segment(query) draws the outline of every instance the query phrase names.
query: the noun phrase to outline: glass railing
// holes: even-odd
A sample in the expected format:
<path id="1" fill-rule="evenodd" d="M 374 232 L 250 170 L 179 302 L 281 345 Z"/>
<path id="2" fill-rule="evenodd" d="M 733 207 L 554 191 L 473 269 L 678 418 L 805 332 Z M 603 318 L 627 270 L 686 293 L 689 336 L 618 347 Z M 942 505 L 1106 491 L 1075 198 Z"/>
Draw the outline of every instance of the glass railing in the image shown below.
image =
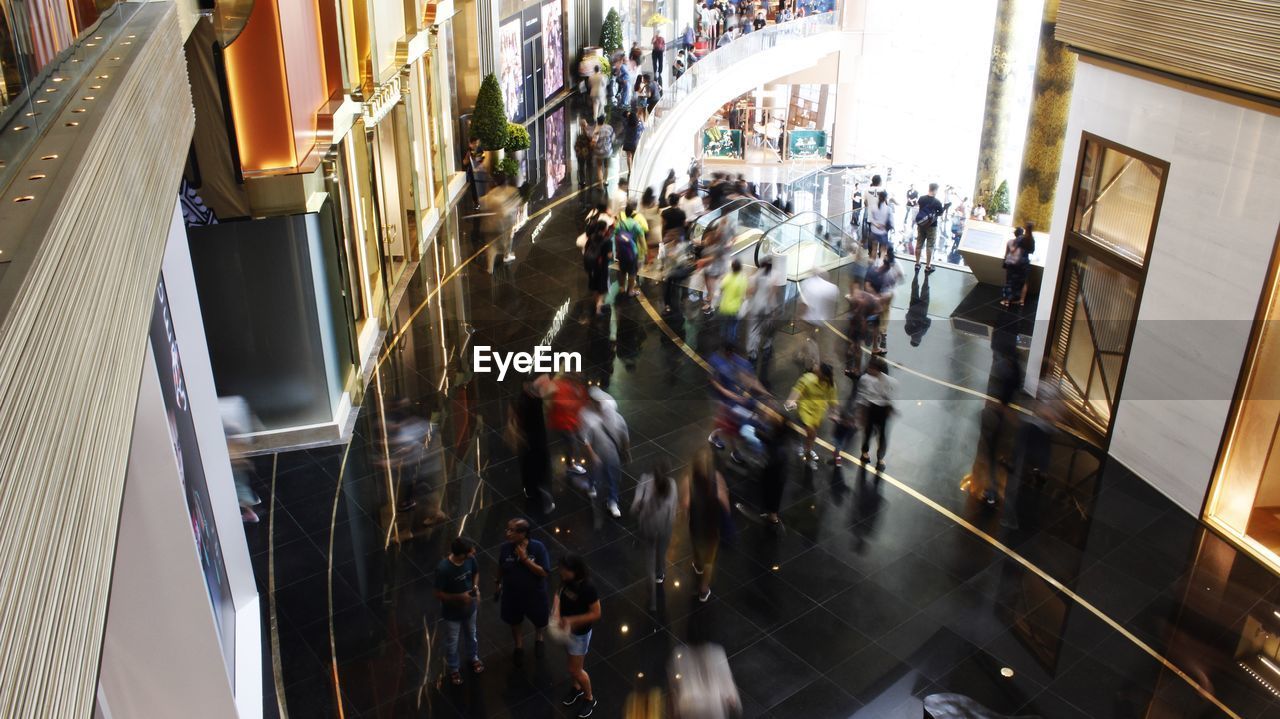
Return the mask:
<path id="1" fill-rule="evenodd" d="M 760 30 L 742 36 L 723 47 L 714 50 L 695 63 L 666 89 L 647 122 L 647 127 L 636 156 L 644 156 L 646 138 L 655 137 L 665 118 L 678 103 L 723 73 L 731 70 L 735 64 L 755 54 L 792 40 L 830 31 L 838 24 L 837 12 L 826 12 L 778 24 L 770 25 Z"/>
<path id="2" fill-rule="evenodd" d="M 71 89 L 77 86 L 108 49 L 132 16 L 142 7 L 142 3 L 127 2 L 105 8 L 95 23 L 86 28 L 74 42 L 60 50 L 51 49 L 57 46 L 46 41 L 41 46 L 50 56 L 37 62 L 38 53 L 20 58 L 10 56 L 7 50 L 0 51 L 0 174 L 0 187 L 4 187 L 40 137 L 60 115 L 61 108 L 72 99 Z M 58 33 L 70 33 L 72 28 L 68 26 L 57 26 Z M 13 7 L 31 5 L 21 1 Z M 0 36 L 5 31 L 0 22 Z M 6 38 L 0 37 L 0 45 Z"/>
<path id="3" fill-rule="evenodd" d="M 851 261 L 852 237 L 839 226 L 817 212 L 801 212 L 770 229 L 755 249 L 757 260 L 769 255 L 786 257 L 786 270 L 788 279 L 798 281 L 820 270 L 831 271 Z"/>
<path id="4" fill-rule="evenodd" d="M 702 237 L 708 227 L 722 219 L 727 219 L 738 231 L 739 236 L 744 229 L 758 229 L 762 234 L 787 219 L 787 215 L 771 204 L 760 200 L 749 198 L 739 198 L 699 216 L 694 222 L 690 230 L 690 240 L 696 244 L 701 242 Z"/>

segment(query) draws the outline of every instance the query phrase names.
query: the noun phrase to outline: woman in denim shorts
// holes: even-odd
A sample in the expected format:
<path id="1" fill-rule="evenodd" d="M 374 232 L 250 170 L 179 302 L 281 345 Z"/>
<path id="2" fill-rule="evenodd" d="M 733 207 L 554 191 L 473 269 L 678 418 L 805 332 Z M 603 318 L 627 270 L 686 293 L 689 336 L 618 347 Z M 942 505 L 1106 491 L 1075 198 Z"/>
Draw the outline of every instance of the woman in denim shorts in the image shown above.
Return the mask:
<path id="1" fill-rule="evenodd" d="M 562 702 L 567 707 L 578 706 L 577 716 L 581 719 L 591 716 L 597 703 L 593 693 L 590 678 L 584 668 L 585 657 L 588 651 L 593 627 L 601 618 L 601 609 L 598 592 L 590 580 L 590 573 L 582 557 L 577 555 L 567 555 L 561 562 L 559 569 L 562 585 L 555 599 L 553 614 L 560 628 L 567 634 L 566 645 L 568 656 L 568 670 L 573 684 Z"/>

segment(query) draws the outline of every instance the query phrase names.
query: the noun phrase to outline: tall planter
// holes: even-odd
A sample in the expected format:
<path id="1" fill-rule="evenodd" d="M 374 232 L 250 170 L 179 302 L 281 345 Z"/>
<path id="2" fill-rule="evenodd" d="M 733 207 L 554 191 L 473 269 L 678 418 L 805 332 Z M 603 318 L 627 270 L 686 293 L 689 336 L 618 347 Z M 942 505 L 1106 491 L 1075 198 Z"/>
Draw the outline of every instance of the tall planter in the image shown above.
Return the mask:
<path id="1" fill-rule="evenodd" d="M 471 126 L 471 136 L 478 138 L 486 151 L 500 151 L 504 149 L 509 137 L 509 126 L 501 87 L 496 76 L 490 72 L 484 79 L 478 93 Z"/>

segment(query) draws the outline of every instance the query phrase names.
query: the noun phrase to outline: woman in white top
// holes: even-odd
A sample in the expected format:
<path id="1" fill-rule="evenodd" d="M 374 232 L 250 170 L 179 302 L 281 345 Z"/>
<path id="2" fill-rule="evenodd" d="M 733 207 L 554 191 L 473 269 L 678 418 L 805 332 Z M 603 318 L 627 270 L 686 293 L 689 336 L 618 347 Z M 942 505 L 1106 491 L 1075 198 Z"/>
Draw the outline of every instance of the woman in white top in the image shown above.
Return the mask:
<path id="1" fill-rule="evenodd" d="M 870 205 L 868 212 L 868 222 L 870 229 L 872 242 L 869 248 L 872 262 L 877 260 L 890 244 L 889 234 L 892 229 L 892 218 L 893 212 L 888 200 L 888 193 L 882 190 L 875 197 L 875 202 Z"/>
<path id="2" fill-rule="evenodd" d="M 864 465 L 869 463 L 869 451 L 873 432 L 877 435 L 877 459 L 875 467 L 877 471 L 883 471 L 885 467 L 884 457 L 887 451 L 887 421 L 893 410 L 893 402 L 897 392 L 897 381 L 886 373 L 888 366 L 884 357 L 874 356 L 869 361 L 867 372 L 859 379 L 857 391 L 857 403 L 861 410 L 864 433 L 861 455 L 861 459 Z"/>

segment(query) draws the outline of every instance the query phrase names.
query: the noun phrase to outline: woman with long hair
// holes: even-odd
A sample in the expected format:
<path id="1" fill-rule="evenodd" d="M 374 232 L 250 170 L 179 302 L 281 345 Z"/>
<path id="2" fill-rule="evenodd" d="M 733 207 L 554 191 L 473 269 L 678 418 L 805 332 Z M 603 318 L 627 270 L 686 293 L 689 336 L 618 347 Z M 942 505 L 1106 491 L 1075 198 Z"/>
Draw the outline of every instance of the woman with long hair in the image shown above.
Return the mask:
<path id="1" fill-rule="evenodd" d="M 645 128 L 645 113 L 641 107 L 628 112 L 624 126 L 622 147 L 627 160 L 627 171 L 629 176 L 633 166 L 634 156 L 641 136 Z"/>
<path id="2" fill-rule="evenodd" d="M 689 527 L 693 556 L 693 569 L 698 578 L 698 601 L 707 602 L 711 593 L 710 586 L 721 536 L 722 524 L 729 510 L 729 499 L 726 485 L 715 465 L 714 453 L 708 444 L 698 450 L 692 463 L 688 485 L 682 503 L 689 519 Z"/>
<path id="3" fill-rule="evenodd" d="M 830 414 L 835 418 L 834 411 L 837 401 L 833 370 L 831 365 L 824 362 L 819 365 L 816 371 L 805 372 L 794 386 L 786 403 L 787 410 L 796 410 L 806 432 L 800 456 L 808 459 L 811 467 L 816 469 L 818 457 L 813 448 L 819 428 L 824 419 Z"/>
<path id="4" fill-rule="evenodd" d="M 1006 274 L 1006 280 L 1002 293 L 1001 305 L 1005 307 L 1021 307 L 1025 302 L 1027 291 L 1026 282 L 1030 265 L 1030 255 L 1034 250 L 1033 225 L 1029 223 L 1024 227 L 1016 228 L 1014 237 L 1007 242 L 1003 266 Z"/>
<path id="5" fill-rule="evenodd" d="M 583 558 L 575 553 L 562 558 L 559 569 L 561 587 L 555 598 L 552 615 L 560 630 L 565 633 L 568 658 L 568 672 L 572 682 L 571 688 L 562 701 L 563 705 L 570 707 L 578 705 L 579 709 L 578 717 L 590 717 L 597 703 L 592 688 L 591 680 L 584 667 L 594 624 L 600 621 L 602 612 L 598 591 L 590 581 L 590 572 Z"/>
<path id="6" fill-rule="evenodd" d="M 666 559 L 674 524 L 678 502 L 678 490 L 675 482 L 670 475 L 669 465 L 662 459 L 653 466 L 651 473 L 643 474 L 637 487 L 631 510 L 638 524 L 637 533 L 646 545 L 644 549 L 650 582 L 650 610 L 657 611 L 657 587 L 665 582 Z"/>

